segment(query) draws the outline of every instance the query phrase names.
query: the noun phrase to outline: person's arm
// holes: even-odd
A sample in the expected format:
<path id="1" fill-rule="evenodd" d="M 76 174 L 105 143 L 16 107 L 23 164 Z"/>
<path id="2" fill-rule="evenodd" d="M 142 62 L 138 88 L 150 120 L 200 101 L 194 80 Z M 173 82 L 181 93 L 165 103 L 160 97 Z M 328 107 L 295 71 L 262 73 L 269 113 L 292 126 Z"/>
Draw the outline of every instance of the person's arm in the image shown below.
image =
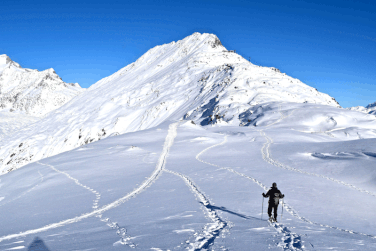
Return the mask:
<path id="1" fill-rule="evenodd" d="M 267 194 L 264 193 L 262 194 L 265 198 L 270 196 L 270 189 L 267 193 Z"/>

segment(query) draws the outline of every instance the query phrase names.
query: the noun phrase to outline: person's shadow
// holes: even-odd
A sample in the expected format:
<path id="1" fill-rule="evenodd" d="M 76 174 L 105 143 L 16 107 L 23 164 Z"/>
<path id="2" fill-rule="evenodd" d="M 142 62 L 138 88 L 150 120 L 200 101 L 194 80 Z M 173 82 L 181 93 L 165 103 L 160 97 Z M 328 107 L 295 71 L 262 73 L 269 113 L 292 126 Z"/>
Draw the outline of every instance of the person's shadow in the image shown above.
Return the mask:
<path id="1" fill-rule="evenodd" d="M 252 219 L 262 221 L 266 221 L 268 220 L 264 220 L 256 217 L 244 215 L 230 210 L 224 207 L 219 207 L 215 206 L 208 204 L 210 205 L 206 205 L 205 207 L 215 210 L 220 210 L 237 216 L 245 219 Z M 203 204 L 202 202 L 199 203 Z"/>
<path id="2" fill-rule="evenodd" d="M 30 251 L 49 251 L 49 250 L 45 244 L 44 244 L 43 240 L 38 237 L 35 237 L 33 241 L 29 246 L 27 250 Z"/>

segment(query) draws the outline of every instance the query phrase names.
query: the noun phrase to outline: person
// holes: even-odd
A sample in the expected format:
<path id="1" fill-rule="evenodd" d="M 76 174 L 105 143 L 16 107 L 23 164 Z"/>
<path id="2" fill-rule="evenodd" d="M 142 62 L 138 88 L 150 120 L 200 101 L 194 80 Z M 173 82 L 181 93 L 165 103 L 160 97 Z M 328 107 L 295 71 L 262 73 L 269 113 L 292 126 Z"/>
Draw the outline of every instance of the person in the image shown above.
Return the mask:
<path id="1" fill-rule="evenodd" d="M 272 186 L 266 194 L 264 193 L 261 194 L 266 198 L 269 197 L 268 208 L 268 210 L 269 220 L 277 222 L 277 212 L 279 203 L 279 199 L 284 198 L 284 193 L 283 195 L 277 187 L 277 184 L 274 182 L 272 185 Z M 274 209 L 274 218 L 272 218 L 272 212 Z"/>

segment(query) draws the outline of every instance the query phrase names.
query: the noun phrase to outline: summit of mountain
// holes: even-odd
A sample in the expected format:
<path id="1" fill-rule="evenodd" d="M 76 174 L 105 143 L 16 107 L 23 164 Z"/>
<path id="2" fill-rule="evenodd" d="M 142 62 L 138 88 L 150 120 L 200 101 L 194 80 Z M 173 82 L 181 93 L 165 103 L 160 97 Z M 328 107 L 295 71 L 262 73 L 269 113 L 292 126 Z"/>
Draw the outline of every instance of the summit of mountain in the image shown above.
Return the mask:
<path id="1" fill-rule="evenodd" d="M 257 124 L 254 114 L 259 113 L 263 103 L 278 102 L 309 103 L 339 107 L 335 99 L 272 67 L 261 67 L 253 64 L 232 50 L 226 50 L 216 35 L 195 33 L 179 41 L 154 47 L 137 60 L 108 77 L 102 79 L 62 107 L 51 112 L 37 123 L 24 128 L 22 132 L 2 140 L 0 152 L 1 159 L 0 170 L 4 173 L 34 161 L 54 155 L 109 136 L 142 130 L 157 126 L 164 122 L 185 119 L 201 125 L 235 125 L 244 126 Z M 54 72 L 50 71 L 51 78 L 57 82 Z"/>

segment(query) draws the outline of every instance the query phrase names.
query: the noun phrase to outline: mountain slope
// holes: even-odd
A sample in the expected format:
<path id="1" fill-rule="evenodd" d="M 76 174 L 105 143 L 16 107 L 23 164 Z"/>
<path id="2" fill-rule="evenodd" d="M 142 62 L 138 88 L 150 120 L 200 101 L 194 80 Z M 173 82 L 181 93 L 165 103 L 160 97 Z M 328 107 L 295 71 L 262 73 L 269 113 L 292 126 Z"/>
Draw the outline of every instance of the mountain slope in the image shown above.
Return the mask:
<path id="1" fill-rule="evenodd" d="M 22 68 L 18 63 L 12 61 L 7 55 L 0 55 L 0 109 L 3 111 L 19 111 L 34 116 L 41 117 L 51 111 L 60 107 L 82 92 L 84 90 L 77 84 L 71 84 L 63 82 L 61 78 L 56 73 L 52 68 L 47 70 L 41 71 Z"/>
<path id="2" fill-rule="evenodd" d="M 99 81 L 75 99 L 51 113 L 36 124 L 24 129 L 16 135 L 3 140 L 0 148 L 1 164 L 0 169 L 3 174 L 30 162 L 54 155 L 109 136 L 151 128 L 165 121 L 184 118 L 198 124 L 250 125 L 253 121 L 254 108 L 265 102 L 277 101 L 321 104 L 339 107 L 338 103 L 331 97 L 312 88 L 274 68 L 255 66 L 237 54 L 226 49 L 215 35 L 196 33 L 180 41 L 154 47 L 136 61 L 112 75 Z"/>

